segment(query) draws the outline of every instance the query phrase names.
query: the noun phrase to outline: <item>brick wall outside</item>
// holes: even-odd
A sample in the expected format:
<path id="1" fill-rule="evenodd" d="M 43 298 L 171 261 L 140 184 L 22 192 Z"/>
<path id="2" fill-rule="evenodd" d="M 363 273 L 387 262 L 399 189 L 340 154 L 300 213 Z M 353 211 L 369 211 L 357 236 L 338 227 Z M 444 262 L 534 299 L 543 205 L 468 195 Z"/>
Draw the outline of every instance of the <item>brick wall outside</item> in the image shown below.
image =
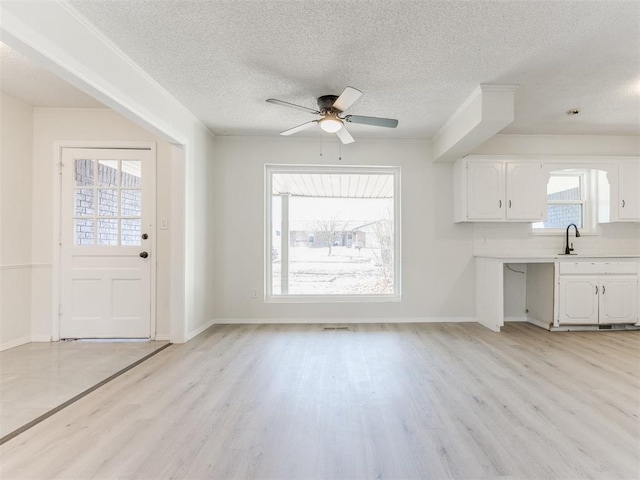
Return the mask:
<path id="1" fill-rule="evenodd" d="M 565 228 L 571 223 L 575 223 L 580 227 L 582 227 L 580 219 L 581 219 L 581 209 L 579 205 L 555 205 L 549 204 L 547 211 L 547 219 L 545 223 L 545 228 Z M 580 196 L 579 187 L 547 195 L 547 200 L 574 200 L 581 197 Z"/>
<path id="2" fill-rule="evenodd" d="M 141 225 L 140 215 L 141 195 L 141 189 L 128 189 L 125 187 L 141 187 L 141 178 L 122 171 L 122 189 L 117 189 L 117 169 L 103 164 L 99 165 L 98 174 L 98 189 L 93 184 L 95 165 L 94 160 L 76 160 L 75 186 L 80 188 L 75 189 L 75 203 L 74 216 L 91 218 L 75 218 L 75 241 L 77 245 L 94 245 L 97 227 L 97 245 L 118 245 L 118 222 L 120 222 L 121 234 L 120 245 L 140 245 Z M 96 192 L 98 197 L 97 226 L 94 217 L 96 205 L 95 198 Z M 118 193 L 121 197 L 121 212 L 118 212 Z M 100 218 L 103 217 L 121 217 L 138 217 L 136 218 Z"/>

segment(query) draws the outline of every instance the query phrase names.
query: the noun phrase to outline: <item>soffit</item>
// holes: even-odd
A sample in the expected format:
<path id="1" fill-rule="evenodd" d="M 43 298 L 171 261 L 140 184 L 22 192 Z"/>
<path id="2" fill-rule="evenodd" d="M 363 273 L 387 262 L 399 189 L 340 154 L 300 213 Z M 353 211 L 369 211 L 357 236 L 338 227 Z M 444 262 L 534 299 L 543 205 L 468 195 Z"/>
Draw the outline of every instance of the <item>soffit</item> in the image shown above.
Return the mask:
<path id="1" fill-rule="evenodd" d="M 274 173 L 272 177 L 272 194 L 289 194 L 293 196 L 332 198 L 393 198 L 393 190 L 394 186 L 393 175 L 377 174 L 349 174 L 287 173 Z"/>

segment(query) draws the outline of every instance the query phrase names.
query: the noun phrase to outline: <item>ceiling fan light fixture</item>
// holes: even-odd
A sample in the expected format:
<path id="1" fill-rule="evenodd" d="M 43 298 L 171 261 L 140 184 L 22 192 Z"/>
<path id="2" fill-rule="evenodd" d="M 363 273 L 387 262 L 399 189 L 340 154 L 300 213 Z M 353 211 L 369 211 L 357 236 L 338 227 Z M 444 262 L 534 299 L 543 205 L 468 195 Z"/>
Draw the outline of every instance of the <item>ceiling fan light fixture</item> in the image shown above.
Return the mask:
<path id="1" fill-rule="evenodd" d="M 330 133 L 334 133 L 338 131 L 342 128 L 343 124 L 342 120 L 341 120 L 335 116 L 327 116 L 319 120 L 319 124 L 322 129 L 326 132 Z"/>

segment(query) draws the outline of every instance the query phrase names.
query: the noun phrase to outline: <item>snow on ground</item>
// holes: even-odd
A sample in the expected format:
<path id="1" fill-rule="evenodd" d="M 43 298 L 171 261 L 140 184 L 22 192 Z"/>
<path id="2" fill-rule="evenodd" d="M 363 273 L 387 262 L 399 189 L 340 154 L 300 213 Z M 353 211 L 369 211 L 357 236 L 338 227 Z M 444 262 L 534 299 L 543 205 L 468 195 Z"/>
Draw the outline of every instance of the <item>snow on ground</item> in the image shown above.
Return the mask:
<path id="1" fill-rule="evenodd" d="M 385 281 L 382 267 L 376 257 L 376 249 L 360 249 L 338 246 L 334 246 L 330 257 L 327 248 L 294 247 L 290 249 L 289 272 L 289 294 L 320 295 L 381 294 L 393 294 L 393 267 L 387 267 L 390 277 L 389 281 Z M 273 262 L 273 293 L 280 293 L 280 283 L 281 263 L 279 258 Z"/>

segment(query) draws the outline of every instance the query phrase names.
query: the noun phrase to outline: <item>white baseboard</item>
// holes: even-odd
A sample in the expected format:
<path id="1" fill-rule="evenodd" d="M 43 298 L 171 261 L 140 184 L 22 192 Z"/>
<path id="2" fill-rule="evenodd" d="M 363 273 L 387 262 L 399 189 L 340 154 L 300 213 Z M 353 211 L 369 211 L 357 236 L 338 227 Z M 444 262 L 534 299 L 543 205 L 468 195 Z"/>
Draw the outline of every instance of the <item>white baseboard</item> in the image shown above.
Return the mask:
<path id="1" fill-rule="evenodd" d="M 529 318 L 525 317 L 527 316 L 522 317 L 510 316 L 505 316 L 504 319 L 505 322 L 529 322 Z"/>
<path id="2" fill-rule="evenodd" d="M 42 334 L 40 335 L 32 335 L 30 341 L 33 342 L 51 342 L 53 341 L 51 337 L 51 335 Z"/>
<path id="3" fill-rule="evenodd" d="M 6 342 L 0 344 L 0 351 L 2 351 L 17 347 L 31 342 L 32 341 L 31 337 L 24 337 L 18 339 Z"/>
<path id="4" fill-rule="evenodd" d="M 395 317 L 391 318 L 218 318 L 209 323 L 212 325 L 227 324 L 341 324 L 402 323 L 468 323 L 477 321 L 475 317 Z"/>
<path id="5" fill-rule="evenodd" d="M 170 335 L 169 333 L 156 333 L 155 339 L 153 340 L 158 341 L 169 341 L 171 340 Z"/>
<path id="6" fill-rule="evenodd" d="M 203 332 L 210 327 L 218 322 L 214 319 L 215 320 L 211 320 L 203 325 L 190 332 L 189 331 L 186 335 L 186 341 L 188 341 Z"/>

